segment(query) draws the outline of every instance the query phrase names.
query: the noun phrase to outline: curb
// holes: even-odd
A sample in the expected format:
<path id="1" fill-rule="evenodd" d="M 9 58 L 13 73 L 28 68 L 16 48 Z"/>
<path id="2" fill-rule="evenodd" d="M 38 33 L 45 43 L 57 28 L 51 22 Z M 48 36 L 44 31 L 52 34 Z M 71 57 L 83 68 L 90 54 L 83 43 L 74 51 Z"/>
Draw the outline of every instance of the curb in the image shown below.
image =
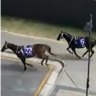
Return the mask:
<path id="1" fill-rule="evenodd" d="M 46 83 L 51 74 L 53 70 L 53 66 L 49 66 L 49 70 L 44 78 L 39 85 L 36 91 L 33 96 L 38 96 Z"/>
<path id="2" fill-rule="evenodd" d="M 56 79 L 57 79 L 58 75 L 59 75 L 62 68 L 62 65 L 61 67 L 60 62 L 54 61 L 48 61 L 48 64 L 51 64 L 49 66 L 49 70 L 45 77 L 44 78 L 41 82 L 37 90 L 34 95 L 35 96 L 49 96 L 52 91 L 53 86 L 54 87 Z M 2 53 L 1 51 L 1 57 L 11 58 L 12 59 L 17 59 L 17 56 L 14 54 Z M 41 59 L 33 58 L 31 58 L 27 60 L 29 61 L 27 62 L 32 61 L 37 63 L 41 63 L 40 62 Z M 60 61 L 59 59 L 58 61 Z"/>
<path id="3" fill-rule="evenodd" d="M 1 30 L 1 32 L 3 32 L 17 36 L 23 37 L 26 38 L 31 38 L 39 40 L 42 39 L 40 40 L 44 40 L 48 41 L 49 40 L 56 43 L 61 44 L 59 43 L 64 44 L 65 42 L 61 40 L 60 42 L 59 42 L 54 39 L 49 38 L 45 37 L 41 38 L 43 37 L 34 36 L 30 35 L 32 36 L 25 34 L 13 32 L 10 32 L 6 30 Z"/>

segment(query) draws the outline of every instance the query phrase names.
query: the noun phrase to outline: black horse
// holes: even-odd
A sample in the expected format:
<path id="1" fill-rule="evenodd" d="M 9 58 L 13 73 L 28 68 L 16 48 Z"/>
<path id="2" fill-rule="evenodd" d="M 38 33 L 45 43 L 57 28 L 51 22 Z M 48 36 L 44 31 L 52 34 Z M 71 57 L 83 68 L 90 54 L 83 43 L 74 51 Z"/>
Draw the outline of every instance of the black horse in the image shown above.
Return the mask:
<path id="1" fill-rule="evenodd" d="M 94 53 L 94 50 L 92 48 L 96 45 L 96 39 L 91 40 L 91 44 L 89 42 L 90 42 L 89 37 L 86 36 L 86 37 L 74 37 L 68 33 L 64 32 L 61 31 L 59 34 L 57 38 L 57 40 L 63 39 L 62 38 L 65 38 L 65 39 L 68 42 L 68 44 L 69 45 L 67 49 L 72 55 L 74 51 L 74 53 L 78 58 L 82 58 L 76 53 L 76 50 L 75 50 L 76 48 L 83 48 L 86 47 L 87 51 L 81 56 L 84 57 L 86 53 L 88 53 L 90 51 L 91 52 L 90 59 Z M 70 51 L 69 49 L 71 49 L 73 52 Z M 91 45 L 91 46 L 90 46 Z M 90 47 L 89 46 L 90 46 Z M 91 47 L 91 48 L 90 48 Z M 89 48 L 90 48 L 90 49 Z"/>
<path id="2" fill-rule="evenodd" d="M 22 62 L 24 65 L 24 72 L 26 69 L 26 64 L 30 66 L 33 66 L 31 65 L 26 63 L 26 58 L 34 57 L 35 56 L 42 59 L 41 64 L 42 66 L 45 59 L 46 60 L 45 64 L 48 66 L 47 62 L 49 58 L 50 57 L 45 54 L 46 51 L 52 55 L 56 56 L 54 55 L 56 54 L 51 53 L 51 47 L 49 45 L 43 44 L 36 44 L 32 45 L 20 46 L 14 44 L 8 43 L 10 42 L 5 41 L 5 43 L 2 48 L 1 50 L 2 52 L 6 50 L 7 49 L 11 49 L 17 56 Z"/>

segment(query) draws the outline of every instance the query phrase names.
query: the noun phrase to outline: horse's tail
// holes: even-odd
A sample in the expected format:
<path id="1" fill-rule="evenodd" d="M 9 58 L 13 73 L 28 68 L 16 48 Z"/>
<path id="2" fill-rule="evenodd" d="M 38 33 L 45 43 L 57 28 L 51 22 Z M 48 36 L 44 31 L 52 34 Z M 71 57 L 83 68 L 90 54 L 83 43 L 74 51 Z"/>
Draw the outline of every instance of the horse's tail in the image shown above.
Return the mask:
<path id="1" fill-rule="evenodd" d="M 96 44 L 96 38 L 95 40 L 95 46 Z"/>
<path id="2" fill-rule="evenodd" d="M 54 56 L 55 56 L 57 55 L 51 52 L 51 47 L 47 45 L 47 47 L 46 45 L 48 53 Z"/>

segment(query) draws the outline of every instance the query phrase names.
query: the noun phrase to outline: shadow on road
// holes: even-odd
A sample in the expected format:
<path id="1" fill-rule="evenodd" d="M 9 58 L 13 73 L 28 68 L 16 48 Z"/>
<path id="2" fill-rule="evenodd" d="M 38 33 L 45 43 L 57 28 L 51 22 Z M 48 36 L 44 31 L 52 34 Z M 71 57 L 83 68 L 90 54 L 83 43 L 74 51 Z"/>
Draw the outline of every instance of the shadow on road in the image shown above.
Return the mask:
<path id="1" fill-rule="evenodd" d="M 85 94 L 86 92 L 86 90 L 84 89 L 79 88 L 75 88 L 67 86 L 56 85 L 56 88 L 55 88 L 53 93 L 50 95 L 55 96 L 56 96 L 56 95 L 59 91 L 60 89 L 64 89 L 66 92 L 66 90 L 69 91 L 79 92 Z M 91 95 L 96 95 L 96 92 L 90 90 L 89 93 Z"/>
<path id="2" fill-rule="evenodd" d="M 87 61 L 88 60 L 87 57 L 84 57 L 80 59 L 74 55 L 68 54 L 56 54 L 58 58 L 62 59 L 63 60 L 82 60 Z M 91 58 L 91 60 L 92 60 L 92 59 Z"/>
<path id="3" fill-rule="evenodd" d="M 7 64 L 9 65 L 5 64 L 2 64 L 1 66 L 1 70 L 12 71 L 24 72 L 23 71 L 23 63 L 22 65 L 16 64 L 9 64 L 11 65 Z M 29 72 L 39 72 L 37 70 L 34 66 L 32 67 L 28 67 L 26 71 Z"/>

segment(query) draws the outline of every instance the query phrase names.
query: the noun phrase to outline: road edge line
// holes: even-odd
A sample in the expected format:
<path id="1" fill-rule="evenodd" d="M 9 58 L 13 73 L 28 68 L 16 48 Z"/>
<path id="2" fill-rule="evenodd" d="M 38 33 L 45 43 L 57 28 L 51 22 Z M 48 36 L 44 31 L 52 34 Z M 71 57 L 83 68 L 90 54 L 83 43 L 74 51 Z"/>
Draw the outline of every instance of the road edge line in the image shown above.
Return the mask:
<path id="1" fill-rule="evenodd" d="M 46 76 L 45 75 L 43 80 L 37 89 L 36 94 L 35 92 L 34 96 L 48 96 L 48 94 L 50 94 L 52 89 L 54 86 L 56 80 L 58 76 L 61 69 L 62 69 L 62 65 L 61 67 L 60 62 L 58 62 L 59 64 L 58 63 L 57 65 L 57 61 L 48 61 L 49 63 L 47 64 L 51 64 L 49 66 L 49 70 Z M 1 51 L 2 55 L 1 53 L 1 57 L 4 56 L 5 56 L 9 58 L 10 58 L 10 57 L 14 59 L 15 58 L 16 58 L 18 57 L 14 54 L 3 53 Z M 39 62 L 40 63 L 39 59 L 34 58 L 28 61 L 32 61 L 38 63 Z M 51 67 L 52 65 L 52 69 Z"/>
<path id="2" fill-rule="evenodd" d="M 37 89 L 37 90 L 33 96 L 39 96 L 41 91 L 42 91 L 42 90 L 44 86 L 48 80 L 50 76 L 53 71 L 54 68 L 52 68 L 54 67 L 49 65 L 49 70 L 46 75 L 45 77 L 44 75 L 44 77 Z"/>

